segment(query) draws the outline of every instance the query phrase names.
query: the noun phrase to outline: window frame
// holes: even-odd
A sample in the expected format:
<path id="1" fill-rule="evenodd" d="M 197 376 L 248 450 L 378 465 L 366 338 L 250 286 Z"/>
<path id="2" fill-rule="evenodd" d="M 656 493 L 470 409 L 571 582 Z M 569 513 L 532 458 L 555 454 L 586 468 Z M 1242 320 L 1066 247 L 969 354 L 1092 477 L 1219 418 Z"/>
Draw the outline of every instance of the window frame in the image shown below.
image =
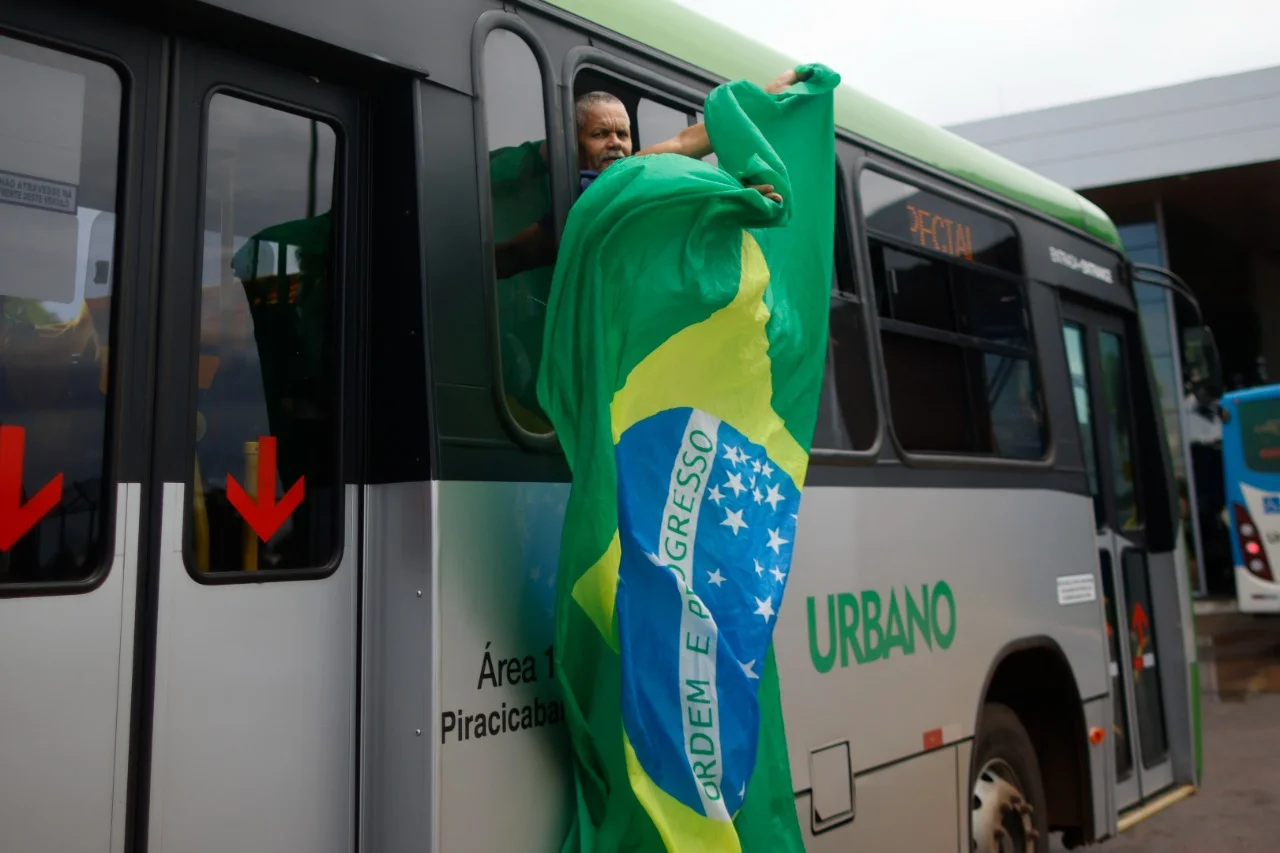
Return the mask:
<path id="1" fill-rule="evenodd" d="M 836 239 L 834 243 L 833 269 L 835 277 L 839 280 L 842 261 L 852 280 L 835 282 L 830 297 L 857 306 L 861 317 L 865 342 L 864 354 L 871 382 L 871 403 L 875 406 L 876 423 L 875 438 L 868 448 L 856 450 L 810 447 L 811 464 L 833 466 L 872 465 L 877 461 L 884 447 L 887 423 L 883 401 L 885 393 L 882 357 L 879 346 L 879 328 L 874 323 L 874 299 L 868 292 L 869 281 L 863 270 L 866 257 L 858 234 L 866 229 L 859 226 L 860 216 L 856 195 L 848 179 L 849 174 L 859 175 L 865 155 L 858 156 L 851 169 L 847 169 L 840 155 L 841 139 L 837 130 L 836 145 Z"/>
<path id="2" fill-rule="evenodd" d="M 351 154 L 358 147 L 350 137 L 360 129 L 347 127 L 341 117 L 305 103 L 300 103 L 239 83 L 218 83 L 209 86 L 200 96 L 198 119 L 200 139 L 195 175 L 193 246 L 202 246 L 205 222 L 210 106 L 219 94 L 325 124 L 333 131 L 335 167 L 331 209 L 342 213 L 341 220 L 335 217 L 332 266 L 336 293 L 330 298 L 333 315 L 330 320 L 339 351 L 333 366 L 338 389 L 334 397 L 335 436 L 331 452 L 335 453 L 334 485 L 337 507 L 331 520 L 335 531 L 334 548 L 325 563 L 303 568 L 200 572 L 190 561 L 187 541 L 194 497 L 194 472 L 190 465 L 184 465 L 182 523 L 179 533 L 181 560 L 190 579 L 207 586 L 322 580 L 336 573 L 348 550 L 347 523 L 351 509 L 347 496 L 347 475 L 358 468 L 349 457 L 348 445 L 359 427 L 348 409 L 357 397 L 350 363 L 351 323 L 364 281 L 357 262 L 359 217 L 352 207 L 359 200 L 358 185 L 352 186 L 352 174 L 360 169 Z M 186 297 L 190 306 L 190 369 L 184 381 L 188 393 L 184 405 L 183 460 L 196 460 L 195 423 L 199 403 L 198 352 L 200 344 L 201 294 L 194 289 Z M 202 252 L 193 252 L 190 261 L 193 282 L 198 281 L 204 260 Z M 270 81 L 264 81 L 261 89 L 280 89 Z M 194 108 L 192 103 L 177 110 Z"/>
<path id="3" fill-rule="evenodd" d="M 146 289 L 138 271 L 146 266 L 130 248 L 137 238 L 136 229 L 147 203 L 141 186 L 147 168 L 142 154 L 151 148 L 145 121 L 137 105 L 154 96 L 155 79 L 134 69 L 145 69 L 151 53 L 147 45 L 131 35 L 95 19 L 57 17 L 55 13 L 34 12 L 33 28 L 7 22 L 19 10 L 13 10 L 0 25 L 0 36 L 100 65 L 115 73 L 120 85 L 113 240 L 110 286 L 111 308 L 107 359 L 108 381 L 103 407 L 102 494 L 104 507 L 100 522 L 100 554 L 84 577 L 74 580 L 0 584 L 0 600 L 7 599 L 80 595 L 95 591 L 107 581 L 120 555 L 120 525 L 127 512 L 128 497 L 121 492 L 121 484 L 143 481 L 140 472 L 131 479 L 129 471 L 137 471 L 138 456 L 124 451 L 119 438 L 140 425 L 130 408 L 137 404 L 138 391 L 132 388 L 139 374 L 134 368 L 126 380 L 121 371 L 137 362 L 137 339 L 124 319 L 150 300 L 152 294 L 137 292 Z M 135 287 L 122 286 L 127 282 L 137 282 Z"/>
<path id="4" fill-rule="evenodd" d="M 879 365 L 883 423 L 899 459 L 909 467 L 955 470 L 1003 470 L 1030 473 L 1054 470 L 1057 458 L 1056 434 L 1053 426 L 1045 376 L 1045 360 L 1035 322 L 1030 290 L 1032 280 L 1027 272 L 1027 241 L 1012 214 L 1006 210 L 925 173 L 912 170 L 883 157 L 871 155 L 860 159 L 853 170 L 852 188 L 862 261 L 858 269 L 868 285 L 864 297 L 871 308 L 867 312 L 874 333 Z M 1023 460 L 991 455 L 908 450 L 903 447 L 894 424 L 891 395 L 882 343 L 883 328 L 871 266 L 871 244 L 872 238 L 889 247 L 986 274 L 990 273 L 1016 283 L 1021 293 L 1027 317 L 1028 351 L 1034 362 L 1034 373 L 1042 399 L 1044 453 L 1039 460 Z M 1022 271 L 1020 275 L 912 245 L 868 227 L 862 202 L 861 180 L 865 170 L 933 194 L 1008 224 L 1017 240 Z M 897 329 L 891 320 L 889 331 L 972 349 L 976 340 L 935 329 L 940 338 L 916 333 L 921 327 L 907 324 Z M 983 341 L 977 352 L 999 352 L 998 345 Z"/>
<path id="5" fill-rule="evenodd" d="M 562 99 L 561 114 L 562 149 L 566 171 L 561 180 L 567 193 L 572 193 L 576 170 L 568 167 L 577 161 L 576 133 L 569 133 L 568 129 L 576 126 L 573 85 L 578 73 L 584 70 L 590 70 L 608 77 L 637 91 L 640 95 L 660 104 L 692 115 L 693 120 L 689 126 L 697 123 L 697 116 L 703 111 L 707 93 L 674 81 L 646 68 L 592 46 L 578 46 L 567 51 L 562 68 L 562 79 L 568 96 Z M 570 206 L 566 206 L 563 211 L 558 211 L 557 230 L 560 234 Z"/>
<path id="6" fill-rule="evenodd" d="M 485 45 L 490 34 L 497 30 L 505 30 L 520 38 L 531 51 L 540 70 L 550 183 L 555 244 L 559 243 L 567 216 L 570 188 L 561 115 L 559 86 L 550 53 L 532 26 L 517 15 L 501 10 L 489 10 L 479 17 L 472 31 L 471 57 L 473 108 L 472 112 L 482 241 L 481 261 L 485 319 L 490 365 L 490 377 L 493 406 L 506 433 L 524 450 L 552 454 L 562 453 L 556 432 L 533 433 L 521 425 L 507 404 L 497 289 L 492 188 L 488 167 L 489 154 L 485 91 Z"/>

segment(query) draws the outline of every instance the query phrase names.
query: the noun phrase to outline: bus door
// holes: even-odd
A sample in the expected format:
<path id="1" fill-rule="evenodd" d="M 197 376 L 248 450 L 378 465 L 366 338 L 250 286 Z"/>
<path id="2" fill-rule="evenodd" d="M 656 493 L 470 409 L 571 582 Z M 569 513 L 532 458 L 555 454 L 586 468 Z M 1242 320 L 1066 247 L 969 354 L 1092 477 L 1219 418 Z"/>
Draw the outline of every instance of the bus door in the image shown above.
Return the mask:
<path id="1" fill-rule="evenodd" d="M 312 77 L 50 0 L 0 7 L 0 641 L 0 849 L 19 851 L 350 851 L 354 846 L 359 538 L 351 447 L 355 447 L 353 319 L 360 102 L 350 91 Z"/>
<path id="2" fill-rule="evenodd" d="M 122 850 L 124 844 L 139 590 L 141 501 L 147 449 L 135 439 L 146 429 L 146 385 L 123 365 L 145 363 L 145 353 L 128 330 L 129 318 L 147 312 L 146 296 L 138 286 L 148 272 L 123 224 L 129 206 L 139 203 L 143 152 L 122 142 L 137 137 L 143 123 L 129 102 L 156 96 L 152 79 L 127 77 L 156 58 L 160 41 L 141 34 L 47 14 L 35 22 L 23 3 L 0 6 L 0 849 L 16 851 Z"/>
<path id="3" fill-rule="evenodd" d="M 1280 569 L 1280 384 L 1228 393 L 1222 397 L 1222 451 L 1228 519 L 1239 609 L 1247 613 L 1280 613 L 1280 587 L 1275 573 Z"/>
<path id="4" fill-rule="evenodd" d="M 219 853 L 232 850 L 348 851 L 354 842 L 357 675 L 358 497 L 354 483 L 354 312 L 359 100 L 343 87 L 179 38 L 171 42 L 172 65 L 156 386 L 155 492 L 158 551 L 155 558 L 154 684 L 143 770 L 150 852 Z"/>
<path id="5" fill-rule="evenodd" d="M 1126 808 L 1169 786 L 1173 780 L 1159 661 L 1155 653 L 1157 626 L 1152 601 L 1141 491 L 1137 486 L 1141 475 L 1132 400 L 1134 386 L 1125 325 L 1120 316 L 1065 303 L 1063 332 L 1089 482 L 1093 493 L 1113 699 L 1113 742 L 1118 810 Z"/>

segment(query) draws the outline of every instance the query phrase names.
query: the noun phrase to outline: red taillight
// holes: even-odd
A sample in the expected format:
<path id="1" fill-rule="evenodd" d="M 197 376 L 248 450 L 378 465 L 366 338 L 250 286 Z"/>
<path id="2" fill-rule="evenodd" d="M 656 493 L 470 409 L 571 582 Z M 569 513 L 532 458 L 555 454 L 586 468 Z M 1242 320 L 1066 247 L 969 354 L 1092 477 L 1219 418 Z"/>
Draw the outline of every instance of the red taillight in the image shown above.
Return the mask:
<path id="1" fill-rule="evenodd" d="M 1268 581 L 1273 581 L 1271 568 L 1257 530 L 1246 508 L 1240 504 L 1233 504 L 1237 532 L 1244 555 L 1245 567 L 1252 573 L 1261 579 Z"/>

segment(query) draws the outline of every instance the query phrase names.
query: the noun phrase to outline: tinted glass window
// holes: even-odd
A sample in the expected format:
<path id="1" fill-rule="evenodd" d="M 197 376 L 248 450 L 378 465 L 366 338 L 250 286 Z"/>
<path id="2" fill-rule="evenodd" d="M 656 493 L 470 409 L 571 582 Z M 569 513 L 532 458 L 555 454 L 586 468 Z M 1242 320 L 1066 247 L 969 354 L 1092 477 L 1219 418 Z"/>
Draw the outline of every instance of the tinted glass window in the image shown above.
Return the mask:
<path id="1" fill-rule="evenodd" d="M 496 304 L 502 378 L 507 407 L 518 424 L 532 433 L 551 432 L 536 399 L 536 376 L 540 361 L 546 305 L 555 259 L 554 228 L 548 155 L 546 145 L 547 133 L 540 68 L 530 47 L 515 33 L 496 29 L 487 37 L 484 53 L 484 105 L 488 136 L 493 237 L 495 242 Z"/>
<path id="2" fill-rule="evenodd" d="M 1032 359 L 987 352 L 983 354 L 983 364 L 986 402 L 990 415 L 992 438 L 992 453 L 1005 458 L 1027 460 L 1040 459 L 1044 453 L 1044 427 L 1040 396 Z"/>
<path id="3" fill-rule="evenodd" d="M 1245 463 L 1250 470 L 1261 473 L 1280 473 L 1280 398 L 1241 402 L 1238 406 L 1241 433 Z"/>
<path id="4" fill-rule="evenodd" d="M 647 98 L 641 98 L 638 103 L 637 112 L 637 137 L 634 141 L 635 150 L 667 140 L 675 136 L 689 126 L 691 115 Z"/>
<path id="5" fill-rule="evenodd" d="M 878 415 L 871 373 L 863 303 L 858 295 L 853 270 L 853 259 L 848 242 L 848 225 L 842 178 L 838 174 L 836 232 L 827 362 L 817 424 L 812 446 L 816 448 L 842 450 L 864 450 L 872 447 L 879 431 Z"/>
<path id="6" fill-rule="evenodd" d="M 1141 527 L 1142 523 L 1136 488 L 1136 466 L 1131 427 L 1131 409 L 1127 376 L 1127 368 L 1122 339 L 1112 332 L 1100 331 L 1099 336 L 1103 389 L 1107 410 L 1107 442 L 1109 447 L 1118 523 L 1121 530 L 1133 530 Z"/>
<path id="7" fill-rule="evenodd" d="M 1043 459 L 1046 445 L 1045 419 L 1023 282 L 1004 274 L 952 262 L 940 255 L 897 248 L 872 239 L 871 250 L 894 430 L 901 446 L 908 451 L 978 454 L 1025 460 Z"/>
<path id="8" fill-rule="evenodd" d="M 863 212 L 868 228 L 913 246 L 1016 273 L 1022 272 L 1016 233 L 1009 223 L 979 212 L 970 207 L 869 170 L 861 172 L 860 191 Z"/>
<path id="9" fill-rule="evenodd" d="M 115 235 L 122 85 L 118 75 L 105 65 L 0 36 L 0 178 L 0 522 L 0 585 L 84 580 L 106 563 L 113 494 L 106 463 L 111 313 L 116 274 Z"/>
<path id="10" fill-rule="evenodd" d="M 338 479 L 339 376 L 334 201 L 338 139 L 330 125 L 219 93 L 208 106 L 203 250 L 194 483 L 185 543 L 189 567 L 200 572 L 228 572 L 320 568 L 331 562 L 340 541 L 342 496 Z M 266 524 L 260 537 L 245 519 L 245 501 L 261 506 L 271 498 L 293 509 L 277 525 Z"/>
<path id="11" fill-rule="evenodd" d="M 1093 426 L 1092 402 L 1086 364 L 1084 329 L 1076 323 L 1065 323 L 1063 330 L 1064 341 L 1075 409 L 1090 490 L 1095 506 L 1095 516 L 1100 521 L 1103 517 L 1099 485 L 1097 456 Z"/>
<path id="12" fill-rule="evenodd" d="M 1123 571 L 1125 596 L 1129 606 L 1127 621 L 1134 689 L 1134 700 L 1143 767 L 1149 769 L 1163 762 L 1168 754 L 1167 734 L 1159 664 L 1161 659 L 1157 654 L 1156 620 L 1151 618 L 1154 613 L 1146 554 L 1134 549 L 1126 549 L 1121 558 Z"/>
<path id="13" fill-rule="evenodd" d="M 1110 656 L 1109 669 L 1113 700 L 1113 726 L 1117 779 L 1123 781 L 1131 776 L 1133 767 L 1132 747 L 1129 736 L 1128 712 L 1126 694 L 1121 678 L 1122 666 L 1126 664 L 1121 653 L 1117 598 L 1111 550 L 1100 550 L 1099 555 L 1104 598 L 1104 610 L 1106 621 L 1106 632 Z"/>

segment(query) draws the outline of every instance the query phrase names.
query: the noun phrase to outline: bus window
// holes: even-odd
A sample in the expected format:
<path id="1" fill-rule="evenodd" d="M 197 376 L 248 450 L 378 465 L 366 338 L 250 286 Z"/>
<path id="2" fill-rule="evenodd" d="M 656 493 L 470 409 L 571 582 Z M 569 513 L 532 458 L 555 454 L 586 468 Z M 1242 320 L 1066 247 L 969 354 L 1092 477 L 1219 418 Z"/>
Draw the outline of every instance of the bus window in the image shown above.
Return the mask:
<path id="1" fill-rule="evenodd" d="M 122 84 L 117 74 L 106 65 L 0 36 L 0 174 L 0 443 L 6 456 L 19 459 L 21 477 L 16 496 L 28 511 L 27 522 L 0 532 L 0 586 L 85 581 L 108 563 L 112 494 L 106 463 L 109 375 L 108 348 L 112 306 Z"/>
<path id="2" fill-rule="evenodd" d="M 1271 474 L 1280 473 L 1280 398 L 1261 398 L 1253 400 L 1242 400 L 1238 405 L 1239 424 L 1237 428 L 1241 437 L 1244 464 L 1251 472 Z"/>
<path id="3" fill-rule="evenodd" d="M 1111 455 L 1117 516 L 1122 531 L 1137 530 L 1143 525 L 1136 483 L 1136 468 L 1131 427 L 1131 410 L 1122 338 L 1112 332 L 1099 331 L 1099 341 L 1103 390 L 1108 410 L 1106 439 Z"/>
<path id="4" fill-rule="evenodd" d="M 647 98 L 641 97 L 637 105 L 636 137 L 633 143 L 633 150 L 639 150 L 643 147 L 670 139 L 686 129 L 690 124 L 690 114 L 670 107 Z"/>
<path id="5" fill-rule="evenodd" d="M 491 217 L 495 250 L 497 330 L 500 344 L 502 379 L 506 405 L 518 425 L 535 435 L 552 432 L 536 399 L 536 379 L 540 362 L 545 312 L 555 260 L 555 243 L 542 75 L 534 53 L 518 34 L 497 28 L 487 36 L 484 49 L 484 105 L 488 139 L 491 194 Z"/>
<path id="6" fill-rule="evenodd" d="M 985 455 L 1030 461 L 1042 459 L 1046 449 L 1045 419 L 1015 232 L 1010 224 L 950 200 L 871 171 L 864 171 L 859 184 L 869 239 L 894 433 L 905 451 Z"/>
<path id="7" fill-rule="evenodd" d="M 196 454 L 185 546 L 188 567 L 197 572 L 322 569 L 335 558 L 340 541 L 342 496 L 338 475 L 339 356 L 336 318 L 339 304 L 334 252 L 336 241 L 333 213 L 337 142 L 335 130 L 323 122 L 219 93 L 208 103 L 199 357 L 197 372 Z M 258 483 L 274 483 L 279 502 L 302 501 L 264 542 L 234 507 L 232 493 L 242 490 L 256 501 Z"/>
<path id="8" fill-rule="evenodd" d="M 1074 403 L 1089 486 L 1094 503 L 1096 521 L 1100 524 L 1105 516 L 1099 486 L 1098 467 L 1093 427 L 1092 406 L 1086 364 L 1084 330 L 1079 324 L 1069 322 L 1064 324 L 1063 333 Z"/>
<path id="9" fill-rule="evenodd" d="M 816 449 L 851 451 L 867 450 L 873 446 L 879 431 L 878 414 L 871 373 L 863 303 L 857 290 L 850 247 L 844 179 L 837 167 L 835 256 L 830 311 L 827 363 L 819 404 L 819 413 L 812 446 Z"/>

